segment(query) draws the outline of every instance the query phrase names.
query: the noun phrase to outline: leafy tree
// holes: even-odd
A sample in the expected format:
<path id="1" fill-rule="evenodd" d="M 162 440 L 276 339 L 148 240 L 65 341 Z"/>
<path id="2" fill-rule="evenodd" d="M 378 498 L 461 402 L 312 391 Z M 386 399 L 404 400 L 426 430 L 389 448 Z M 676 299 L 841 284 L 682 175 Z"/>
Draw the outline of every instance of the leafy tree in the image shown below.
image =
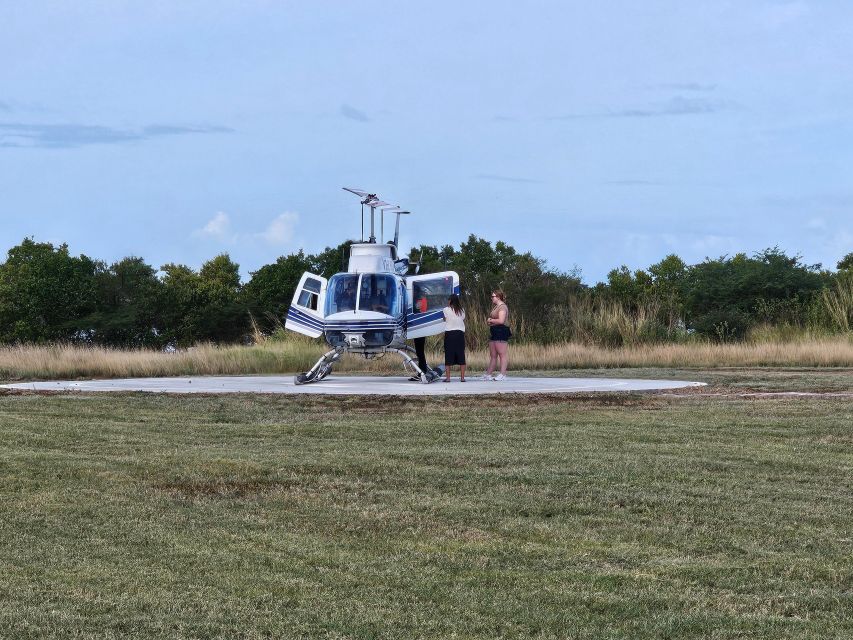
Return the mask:
<path id="1" fill-rule="evenodd" d="M 837 264 L 837 269 L 840 271 L 853 271 L 853 252 L 852 252 L 845 255 Z"/>
<path id="2" fill-rule="evenodd" d="M 249 319 L 247 310 L 240 298 L 240 286 L 239 265 L 231 260 L 227 254 L 221 254 L 204 263 L 199 272 L 199 306 L 195 320 L 196 328 L 200 340 L 216 342 L 234 342 L 245 336 L 249 329 Z"/>
<path id="3" fill-rule="evenodd" d="M 157 346 L 163 343 L 162 331 L 163 327 L 162 313 L 163 283 L 157 278 L 156 271 L 140 257 L 127 257 L 98 273 L 96 278 L 98 310 L 86 318 L 86 323 L 93 329 L 92 340 L 102 344 L 126 346 Z"/>
<path id="4" fill-rule="evenodd" d="M 348 240 L 335 247 L 326 247 L 323 251 L 308 258 L 312 266 L 311 271 L 326 278 L 329 278 L 336 273 L 344 271 L 348 268 L 348 263 L 350 247 L 354 242 L 353 240 Z"/>
<path id="5" fill-rule="evenodd" d="M 724 256 L 715 260 L 707 259 L 702 263 L 691 267 L 683 283 L 683 296 L 687 323 L 702 334 L 724 338 L 738 338 L 744 336 L 748 329 L 760 320 L 771 322 L 801 322 L 809 301 L 828 283 L 829 275 L 819 270 L 821 265 L 804 265 L 798 256 L 790 257 L 776 247 L 756 253 L 752 259 L 741 253 L 729 259 Z"/>
<path id="6" fill-rule="evenodd" d="M 458 251 L 453 254 L 448 267 L 456 271 L 460 276 L 462 290 L 471 298 L 478 299 L 485 299 L 490 290 L 501 287 L 506 273 L 512 270 L 518 257 L 514 248 L 501 241 L 496 242 L 494 246 L 488 241 L 471 234 L 467 241 L 462 243 Z"/>
<path id="7" fill-rule="evenodd" d="M 252 273 L 250 281 L 242 288 L 242 300 L 248 309 L 266 331 L 270 331 L 275 325 L 275 319 L 282 319 L 291 303 L 297 285 L 304 272 L 311 271 L 314 267 L 311 260 L 301 251 L 299 253 L 279 257 L 275 263 L 264 266 Z"/>
<path id="8" fill-rule="evenodd" d="M 163 272 L 164 316 L 165 334 L 170 342 L 180 346 L 186 346 L 201 342 L 234 342 L 244 337 L 249 331 L 249 318 L 247 309 L 240 297 L 239 265 L 233 262 L 227 254 L 222 254 L 204 263 L 198 273 L 185 265 L 168 264 L 161 267 Z"/>
<path id="9" fill-rule="evenodd" d="M 419 273 L 424 274 L 435 273 L 448 270 L 450 269 L 449 264 L 451 263 L 456 252 L 452 246 L 446 245 L 439 249 L 437 247 L 428 245 L 421 245 L 409 251 L 409 258 L 412 263 L 420 263 Z"/>
<path id="10" fill-rule="evenodd" d="M 503 288 L 512 304 L 513 323 L 516 327 L 524 325 L 528 337 L 543 335 L 542 330 L 551 320 L 551 310 L 560 305 L 564 305 L 583 288 L 578 272 L 564 273 L 550 269 L 545 261 L 529 253 L 519 254 L 514 247 L 499 241 L 494 244 L 482 238 L 472 235 L 456 250 L 448 244 L 439 249 L 433 246 L 423 245 L 410 251 L 410 258 L 421 261 L 421 273 L 430 273 L 452 269 L 459 273 L 462 291 L 467 299 L 464 303 L 473 313 L 485 313 L 489 304 L 488 293 L 495 288 Z"/>
<path id="11" fill-rule="evenodd" d="M 649 267 L 648 271 L 652 279 L 651 293 L 656 303 L 660 304 L 660 318 L 670 330 L 681 324 L 683 313 L 682 291 L 684 282 L 688 274 L 689 269 L 685 262 L 678 256 L 671 253 L 659 262 Z"/>
<path id="12" fill-rule="evenodd" d="M 199 272 L 200 280 L 207 289 L 212 301 L 218 300 L 227 301 L 235 297 L 240 287 L 239 265 L 231 260 L 228 254 L 221 254 L 204 263 Z"/>
<path id="13" fill-rule="evenodd" d="M 71 256 L 65 243 L 56 248 L 50 243 L 38 243 L 28 237 L 20 244 L 9 250 L 6 262 L 0 265 L 0 340 L 7 342 L 37 342 L 86 339 L 88 327 L 80 321 L 97 308 L 96 277 L 104 265 L 83 255 L 77 257 Z"/>
<path id="14" fill-rule="evenodd" d="M 513 312 L 524 317 L 530 326 L 549 322 L 549 310 L 556 306 L 569 304 L 572 298 L 583 290 L 579 274 L 575 271 L 571 272 L 560 272 L 549 268 L 545 260 L 534 256 L 529 252 L 515 256 L 512 269 L 505 274 L 502 285 L 509 299 L 514 301 Z"/>
<path id="15" fill-rule="evenodd" d="M 598 291 L 603 297 L 620 302 L 625 305 L 635 308 L 643 300 L 645 291 L 644 285 L 650 284 L 650 277 L 645 272 L 638 270 L 633 274 L 625 264 L 608 272 L 606 285 L 598 287 Z"/>
<path id="16" fill-rule="evenodd" d="M 652 279 L 654 288 L 658 291 L 677 291 L 683 282 L 688 272 L 688 267 L 684 261 L 678 256 L 674 254 L 670 254 L 659 262 L 649 267 L 648 271 Z"/>
<path id="17" fill-rule="evenodd" d="M 595 288 L 600 295 L 624 304 L 635 305 L 654 299 L 666 298 L 670 295 L 676 295 L 680 286 L 687 274 L 688 268 L 681 258 L 674 254 L 670 254 L 658 263 L 652 265 L 646 270 L 637 270 L 632 273 L 627 266 L 623 265 L 616 269 L 611 270 L 608 274 L 606 283 L 600 283 Z"/>
<path id="18" fill-rule="evenodd" d="M 163 298 L 164 338 L 167 342 L 179 346 L 189 346 L 201 338 L 197 323 L 197 315 L 201 302 L 199 275 L 188 266 L 179 264 L 170 263 L 162 266 Z"/>

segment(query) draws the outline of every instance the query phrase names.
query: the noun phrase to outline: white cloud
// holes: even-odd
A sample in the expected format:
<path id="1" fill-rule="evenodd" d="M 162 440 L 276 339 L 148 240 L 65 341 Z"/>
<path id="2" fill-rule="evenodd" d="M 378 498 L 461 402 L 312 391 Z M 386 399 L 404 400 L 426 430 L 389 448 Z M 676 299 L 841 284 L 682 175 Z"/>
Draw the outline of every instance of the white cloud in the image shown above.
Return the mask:
<path id="1" fill-rule="evenodd" d="M 273 219 L 262 232 L 239 232 L 233 229 L 229 215 L 224 212 L 217 212 L 204 226 L 191 232 L 192 237 L 216 241 L 229 244 L 249 245 L 261 242 L 277 247 L 283 247 L 292 243 L 299 216 L 294 212 L 285 212 Z"/>
<path id="2" fill-rule="evenodd" d="M 202 231 L 207 235 L 221 236 L 227 233 L 230 228 L 230 218 L 223 212 L 218 212 L 205 226 Z"/>
<path id="3" fill-rule="evenodd" d="M 291 212 L 285 212 L 276 217 L 268 226 L 266 230 L 259 235 L 263 240 L 269 244 L 279 246 L 289 244 L 293 239 L 295 228 L 298 222 L 298 214 Z"/>
<path id="4" fill-rule="evenodd" d="M 192 235 L 196 237 L 201 237 L 212 238 L 222 240 L 233 240 L 234 237 L 231 231 L 231 224 L 229 216 L 224 212 L 219 211 L 201 228 L 194 231 Z"/>

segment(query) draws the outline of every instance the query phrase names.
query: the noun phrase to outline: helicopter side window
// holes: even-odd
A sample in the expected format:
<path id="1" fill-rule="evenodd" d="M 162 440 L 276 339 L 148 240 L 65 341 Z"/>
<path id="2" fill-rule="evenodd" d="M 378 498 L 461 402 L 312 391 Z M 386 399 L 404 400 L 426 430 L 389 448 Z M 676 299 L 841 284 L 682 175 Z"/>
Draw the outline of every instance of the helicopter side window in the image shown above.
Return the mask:
<path id="1" fill-rule="evenodd" d="M 359 276 L 356 274 L 337 274 L 330 279 L 327 291 L 325 315 L 329 315 L 345 311 L 353 311 L 356 307 L 356 294 Z"/>
<path id="2" fill-rule="evenodd" d="M 382 274 L 364 274 L 362 277 L 359 298 L 359 311 L 374 311 L 379 313 L 395 315 L 398 309 L 397 281 L 391 276 Z"/>
<path id="3" fill-rule="evenodd" d="M 453 293 L 453 285 L 452 278 L 448 277 L 439 277 L 434 279 L 414 281 L 412 290 L 413 292 L 412 309 L 414 313 L 423 313 L 444 308 L 447 304 L 449 296 Z"/>
<path id="4" fill-rule="evenodd" d="M 321 288 L 321 282 L 312 278 L 307 278 L 304 284 L 296 305 L 316 311 L 318 307 L 318 301 Z"/>
<path id="5" fill-rule="evenodd" d="M 318 301 L 318 295 L 307 290 L 303 290 L 300 294 L 297 305 L 306 308 L 317 311 Z"/>

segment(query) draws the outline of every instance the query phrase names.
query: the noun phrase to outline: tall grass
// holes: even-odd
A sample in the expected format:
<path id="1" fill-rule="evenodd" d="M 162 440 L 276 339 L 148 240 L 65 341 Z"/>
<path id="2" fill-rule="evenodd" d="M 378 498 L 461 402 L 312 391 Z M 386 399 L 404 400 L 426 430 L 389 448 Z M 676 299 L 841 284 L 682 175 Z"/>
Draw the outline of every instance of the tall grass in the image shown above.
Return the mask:
<path id="1" fill-rule="evenodd" d="M 635 306 L 626 305 L 618 301 L 599 299 L 587 295 L 571 297 L 566 303 L 543 306 L 535 311 L 514 309 L 510 300 L 510 326 L 516 337 L 516 341 L 543 344 L 572 342 L 609 347 L 619 347 L 662 342 L 678 342 L 690 339 L 680 319 L 664 312 L 658 300 L 650 300 Z M 488 341 L 488 326 L 486 322 L 490 307 L 476 300 L 467 300 L 466 305 L 466 341 L 470 348 L 486 347 Z"/>
<path id="2" fill-rule="evenodd" d="M 0 380 L 55 379 L 205 375 L 281 374 L 308 370 L 326 348 L 321 342 L 294 337 L 253 346 L 225 346 L 204 345 L 174 353 L 165 353 L 148 350 L 118 350 L 95 347 L 89 348 L 69 345 L 0 347 Z M 567 342 L 545 345 L 528 343 L 511 345 L 510 351 L 511 369 L 544 370 L 607 367 L 699 367 L 703 368 L 753 366 L 853 367 L 853 337 L 827 337 L 788 342 L 644 344 L 613 348 Z M 346 356 L 334 369 L 338 372 L 402 373 L 402 362 L 394 353 L 371 361 L 356 356 Z M 469 366 L 475 371 L 484 369 L 488 360 L 487 349 L 482 348 L 468 351 Z M 444 359 L 434 338 L 429 344 L 429 362 L 436 364 Z"/>
<path id="3" fill-rule="evenodd" d="M 833 289 L 824 289 L 823 294 L 823 301 L 827 312 L 834 325 L 840 330 L 846 332 L 853 329 L 853 273 L 840 274 Z"/>

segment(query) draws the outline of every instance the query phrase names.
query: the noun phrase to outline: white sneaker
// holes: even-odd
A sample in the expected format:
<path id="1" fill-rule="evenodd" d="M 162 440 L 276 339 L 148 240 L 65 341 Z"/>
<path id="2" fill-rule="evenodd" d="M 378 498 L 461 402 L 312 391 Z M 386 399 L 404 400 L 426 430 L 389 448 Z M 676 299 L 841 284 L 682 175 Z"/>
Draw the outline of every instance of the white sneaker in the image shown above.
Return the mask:
<path id="1" fill-rule="evenodd" d="M 492 379 L 495 381 L 503 381 L 507 379 L 507 376 L 503 374 L 499 374 Z"/>
<path id="2" fill-rule="evenodd" d="M 483 381 L 492 381 L 496 379 L 493 376 L 486 374 L 483 375 L 478 377 L 477 379 Z"/>

